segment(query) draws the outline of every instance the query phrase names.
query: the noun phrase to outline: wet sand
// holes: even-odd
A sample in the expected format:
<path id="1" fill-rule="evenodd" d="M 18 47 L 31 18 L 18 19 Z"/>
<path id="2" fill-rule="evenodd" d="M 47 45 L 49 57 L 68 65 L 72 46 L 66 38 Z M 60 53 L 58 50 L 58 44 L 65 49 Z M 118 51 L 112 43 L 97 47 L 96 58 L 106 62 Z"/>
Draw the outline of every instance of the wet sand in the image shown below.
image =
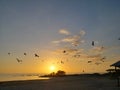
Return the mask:
<path id="1" fill-rule="evenodd" d="M 31 80 L 17 81 L 1 82 L 0 83 L 0 90 L 120 90 L 120 87 L 117 87 L 117 80 L 113 79 L 109 79 L 108 77 L 99 77 L 93 76 L 95 77 L 87 76 L 71 76 L 67 77 L 54 77 L 50 79 L 46 80 Z"/>

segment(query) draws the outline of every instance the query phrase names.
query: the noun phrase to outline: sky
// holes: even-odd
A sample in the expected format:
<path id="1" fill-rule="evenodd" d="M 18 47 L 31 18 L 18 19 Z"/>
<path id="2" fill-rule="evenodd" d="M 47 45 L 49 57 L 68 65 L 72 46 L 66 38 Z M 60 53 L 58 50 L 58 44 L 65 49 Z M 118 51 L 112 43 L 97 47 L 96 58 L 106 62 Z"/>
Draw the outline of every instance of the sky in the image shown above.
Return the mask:
<path id="1" fill-rule="evenodd" d="M 120 35 L 120 0 L 0 0 L 0 58 L 0 73 L 48 73 L 52 72 L 50 69 L 51 66 L 54 66 L 55 68 L 54 72 L 58 70 L 63 70 L 67 73 L 83 73 L 100 72 L 104 72 L 109 69 L 111 64 L 119 60 L 120 60 L 120 39 L 119 41 Z M 34 55 L 37 54 L 37 56 Z"/>

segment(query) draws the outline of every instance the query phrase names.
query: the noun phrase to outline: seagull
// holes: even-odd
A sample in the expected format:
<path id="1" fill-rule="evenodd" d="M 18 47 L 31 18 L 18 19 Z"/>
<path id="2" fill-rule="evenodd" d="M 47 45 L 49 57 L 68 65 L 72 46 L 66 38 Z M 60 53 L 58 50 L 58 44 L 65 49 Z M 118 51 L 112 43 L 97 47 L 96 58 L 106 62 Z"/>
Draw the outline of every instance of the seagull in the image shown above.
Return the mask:
<path id="1" fill-rule="evenodd" d="M 92 41 L 92 46 L 94 46 L 94 41 Z"/>
<path id="2" fill-rule="evenodd" d="M 88 61 L 88 63 L 91 63 L 93 61 Z"/>
<path id="3" fill-rule="evenodd" d="M 86 72 L 84 70 L 81 72 Z"/>
<path id="4" fill-rule="evenodd" d="M 25 57 L 27 54 L 28 53 L 24 53 Z"/>
<path id="5" fill-rule="evenodd" d="M 64 64 L 63 60 L 62 62 L 61 60 L 61 64 Z"/>
<path id="6" fill-rule="evenodd" d="M 35 55 L 34 53 L 35 57 L 39 57 L 40 56 L 35 53 Z"/>
<path id="7" fill-rule="evenodd" d="M 18 63 L 22 62 L 23 61 L 17 58 L 16 59 Z"/>
<path id="8" fill-rule="evenodd" d="M 117 39 L 120 40 L 120 37 Z"/>
<path id="9" fill-rule="evenodd" d="M 8 55 L 12 54 L 10 53 L 9 51 Z"/>
<path id="10" fill-rule="evenodd" d="M 64 53 L 66 53 L 65 49 L 63 52 Z"/>

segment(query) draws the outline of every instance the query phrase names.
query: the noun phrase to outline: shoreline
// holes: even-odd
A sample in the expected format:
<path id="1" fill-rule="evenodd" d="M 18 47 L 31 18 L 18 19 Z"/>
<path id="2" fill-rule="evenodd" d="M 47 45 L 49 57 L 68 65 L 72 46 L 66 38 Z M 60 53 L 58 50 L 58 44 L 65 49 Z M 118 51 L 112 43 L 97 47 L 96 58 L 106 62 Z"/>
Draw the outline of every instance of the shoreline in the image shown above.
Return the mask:
<path id="1" fill-rule="evenodd" d="M 73 89 L 78 90 L 119 90 L 120 88 L 120 87 L 117 87 L 117 84 L 115 79 L 110 79 L 107 77 L 99 76 L 101 77 L 93 76 L 86 76 L 82 75 L 84 76 L 76 76 L 54 77 L 49 78 L 51 79 L 43 80 L 28 80 L 16 81 L 12 81 L 0 82 L 0 90 L 75 90 Z"/>

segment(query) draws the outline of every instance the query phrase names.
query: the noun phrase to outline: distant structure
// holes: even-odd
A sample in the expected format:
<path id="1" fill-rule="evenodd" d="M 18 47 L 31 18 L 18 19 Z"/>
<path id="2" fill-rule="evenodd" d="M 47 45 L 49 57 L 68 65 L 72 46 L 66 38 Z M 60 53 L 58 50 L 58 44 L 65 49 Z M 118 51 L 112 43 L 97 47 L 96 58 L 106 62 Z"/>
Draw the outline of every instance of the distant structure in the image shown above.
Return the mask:
<path id="1" fill-rule="evenodd" d="M 115 71 L 117 71 L 117 68 L 120 68 L 120 61 L 118 61 L 109 66 L 114 66 L 115 67 Z"/>
<path id="2" fill-rule="evenodd" d="M 115 68 L 115 74 L 117 81 L 117 85 L 119 88 L 120 84 L 120 61 L 118 61 L 109 66 L 114 66 Z"/>
<path id="3" fill-rule="evenodd" d="M 106 71 L 109 73 L 111 73 L 115 72 L 115 69 L 107 69 Z"/>

